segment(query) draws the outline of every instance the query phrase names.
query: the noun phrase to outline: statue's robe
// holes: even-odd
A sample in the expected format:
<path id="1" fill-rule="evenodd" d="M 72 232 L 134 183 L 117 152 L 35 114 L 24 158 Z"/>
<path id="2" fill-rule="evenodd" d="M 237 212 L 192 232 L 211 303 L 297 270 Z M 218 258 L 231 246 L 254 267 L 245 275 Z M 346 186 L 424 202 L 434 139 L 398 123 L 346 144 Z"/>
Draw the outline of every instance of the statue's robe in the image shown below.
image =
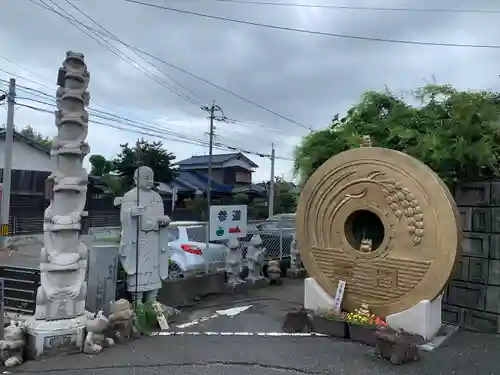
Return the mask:
<path id="1" fill-rule="evenodd" d="M 122 228 L 122 233 L 120 247 L 120 260 L 123 268 L 127 275 L 127 287 L 130 292 L 144 292 L 161 289 L 162 280 L 168 276 L 168 255 L 166 249 L 168 243 L 162 244 L 160 239 L 167 237 L 160 232 L 166 232 L 167 228 L 159 226 L 159 220 L 165 218 L 163 202 L 159 194 L 151 190 L 139 190 L 139 204 L 137 204 L 137 187 L 126 193 L 121 202 L 121 209 L 120 216 Z M 145 207 L 142 216 L 136 217 L 132 216 L 131 211 L 138 206 Z M 138 223 L 139 225 L 139 233 L 138 237 L 139 251 L 138 274 L 136 275 L 137 250 L 136 245 Z M 136 277 L 137 279 L 137 290 L 136 287 Z"/>

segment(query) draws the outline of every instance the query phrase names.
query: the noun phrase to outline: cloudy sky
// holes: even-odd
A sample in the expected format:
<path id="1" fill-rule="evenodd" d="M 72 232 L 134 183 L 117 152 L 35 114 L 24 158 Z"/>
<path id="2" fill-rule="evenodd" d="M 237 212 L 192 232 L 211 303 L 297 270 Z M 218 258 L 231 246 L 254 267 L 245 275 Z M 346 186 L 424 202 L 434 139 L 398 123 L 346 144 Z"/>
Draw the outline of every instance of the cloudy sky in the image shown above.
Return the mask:
<path id="1" fill-rule="evenodd" d="M 499 67 L 500 48 L 459 48 L 376 42 L 291 32 L 216 20 L 138 5 L 118 0 L 0 0 L 0 70 L 0 79 L 6 80 L 13 74 L 18 76 L 20 102 L 42 109 L 52 109 L 57 71 L 68 50 L 83 52 L 91 75 L 91 108 L 107 113 L 104 117 L 92 119 L 108 125 L 118 125 L 129 131 L 113 129 L 103 124 L 90 123 L 88 139 L 93 153 L 114 157 L 121 143 L 136 141 L 138 135 L 130 131 L 140 131 L 161 136 L 166 148 L 174 153 L 178 160 L 208 153 L 208 147 L 199 144 L 207 141 L 208 121 L 199 104 L 211 105 L 213 99 L 235 123 L 218 123 L 216 142 L 257 153 L 270 154 L 272 142 L 277 150 L 276 175 L 292 178 L 292 149 L 308 131 L 297 123 L 316 129 L 326 128 L 335 113 L 344 113 L 368 89 L 383 89 L 386 85 L 395 91 L 404 92 L 429 82 L 450 83 L 461 89 L 500 89 Z M 140 0 L 145 2 L 184 10 L 259 23 L 348 35 L 414 41 L 469 44 L 500 45 L 500 13 L 418 12 L 373 11 L 242 4 L 209 0 Z M 275 0 L 275 2 L 425 9 L 500 9 L 499 1 L 431 0 Z M 286 120 L 150 57 L 142 58 L 107 34 L 69 4 L 75 5 L 122 41 L 282 115 L 296 123 Z M 53 115 L 21 107 L 16 110 L 16 127 L 30 124 L 43 134 L 54 136 Z M 99 31 L 100 44 L 58 15 L 41 7 L 50 7 L 61 13 L 68 12 L 81 22 Z M 254 176 L 256 182 L 269 178 L 270 159 L 249 155 L 260 166 Z M 6 111 L 0 108 L 0 124 L 5 122 Z M 112 121 L 110 113 L 130 120 Z M 109 51 L 113 49 L 122 59 Z"/>

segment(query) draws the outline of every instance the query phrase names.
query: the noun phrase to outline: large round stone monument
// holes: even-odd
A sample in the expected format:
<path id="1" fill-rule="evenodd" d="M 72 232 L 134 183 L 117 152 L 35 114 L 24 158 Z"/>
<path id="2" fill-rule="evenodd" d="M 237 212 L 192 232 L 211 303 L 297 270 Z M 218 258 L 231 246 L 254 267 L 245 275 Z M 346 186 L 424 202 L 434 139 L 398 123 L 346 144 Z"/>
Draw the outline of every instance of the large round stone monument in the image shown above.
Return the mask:
<path id="1" fill-rule="evenodd" d="M 346 280 L 346 286 L 342 307 L 350 311 L 364 303 L 368 304 L 373 313 L 383 317 L 409 309 L 423 300 L 433 300 L 441 294 L 451 275 L 458 257 L 461 234 L 458 210 L 450 192 L 442 181 L 431 169 L 411 156 L 397 151 L 375 147 L 362 147 L 346 151 L 331 158 L 314 173 L 303 189 L 297 211 L 297 239 L 303 263 L 309 274 L 329 295 L 334 298 L 339 280 Z"/>

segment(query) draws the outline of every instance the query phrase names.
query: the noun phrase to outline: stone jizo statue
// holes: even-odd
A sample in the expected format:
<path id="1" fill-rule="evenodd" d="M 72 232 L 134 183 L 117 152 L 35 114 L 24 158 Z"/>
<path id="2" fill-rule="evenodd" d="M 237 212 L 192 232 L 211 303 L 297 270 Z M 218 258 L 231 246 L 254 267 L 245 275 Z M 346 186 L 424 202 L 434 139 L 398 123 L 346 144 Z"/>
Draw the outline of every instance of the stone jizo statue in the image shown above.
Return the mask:
<path id="1" fill-rule="evenodd" d="M 150 167 L 142 166 L 137 169 L 134 174 L 135 187 L 125 194 L 121 201 L 121 210 L 120 215 L 122 230 L 120 249 L 120 260 L 123 268 L 127 275 L 127 288 L 135 301 L 143 301 L 156 302 L 158 291 L 162 285 L 162 281 L 168 277 L 168 255 L 166 249 L 162 249 L 160 238 L 166 231 L 170 218 L 164 214 L 163 202 L 159 194 L 152 190 L 154 183 L 154 172 Z M 136 254 L 137 248 L 138 241 L 138 264 Z"/>
<path id="2" fill-rule="evenodd" d="M 294 270 L 299 270 L 303 269 L 303 266 L 300 255 L 300 252 L 298 248 L 298 243 L 296 239 L 296 235 L 294 234 L 293 233 L 293 238 L 291 244 L 291 269 Z"/>
<path id="3" fill-rule="evenodd" d="M 260 235 L 255 235 L 250 239 L 247 251 L 247 258 L 249 273 L 247 280 L 252 282 L 256 282 L 260 280 L 266 280 L 261 274 L 262 270 L 262 264 L 264 260 L 264 255 L 266 250 L 263 246 L 262 241 Z"/>
<path id="4" fill-rule="evenodd" d="M 238 239 L 233 237 L 228 240 L 226 256 L 226 261 L 227 283 L 230 286 L 235 286 L 245 282 L 240 278 L 241 262 L 241 250 L 240 243 Z"/>

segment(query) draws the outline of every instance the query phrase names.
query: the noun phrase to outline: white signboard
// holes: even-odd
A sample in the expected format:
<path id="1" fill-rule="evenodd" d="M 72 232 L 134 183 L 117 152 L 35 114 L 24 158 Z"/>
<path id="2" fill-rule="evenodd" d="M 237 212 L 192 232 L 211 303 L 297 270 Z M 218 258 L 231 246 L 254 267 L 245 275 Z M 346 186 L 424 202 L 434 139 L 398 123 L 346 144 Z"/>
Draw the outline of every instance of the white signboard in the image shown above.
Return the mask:
<path id="1" fill-rule="evenodd" d="M 334 302 L 334 310 L 338 312 L 340 312 L 341 308 L 341 304 L 343 299 L 344 292 L 346 284 L 347 283 L 343 280 L 339 280 Z"/>
<path id="2" fill-rule="evenodd" d="M 247 230 L 247 205 L 212 205 L 210 208 L 210 241 L 219 240 L 226 240 L 232 237 L 237 237 L 237 238 L 246 236 Z"/>

